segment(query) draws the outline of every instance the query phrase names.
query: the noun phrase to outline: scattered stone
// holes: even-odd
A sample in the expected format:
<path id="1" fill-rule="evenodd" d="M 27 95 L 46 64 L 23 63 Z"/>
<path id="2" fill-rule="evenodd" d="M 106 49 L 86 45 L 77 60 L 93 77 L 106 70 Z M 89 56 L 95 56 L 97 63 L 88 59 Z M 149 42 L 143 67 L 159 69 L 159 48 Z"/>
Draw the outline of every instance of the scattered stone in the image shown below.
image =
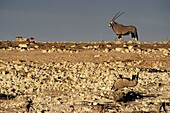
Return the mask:
<path id="1" fill-rule="evenodd" d="M 97 58 L 101 56 L 99 53 L 98 55 L 94 55 L 94 58 Z"/>
<path id="2" fill-rule="evenodd" d="M 60 49 L 57 49 L 57 50 L 59 53 L 64 52 Z"/>
<path id="3" fill-rule="evenodd" d="M 19 44 L 19 47 L 22 48 L 27 48 L 28 46 L 28 44 Z"/>
<path id="4" fill-rule="evenodd" d="M 77 46 L 75 45 L 70 46 L 73 48 L 74 48 Z"/>
<path id="5" fill-rule="evenodd" d="M 128 46 L 128 49 L 131 50 L 135 47 L 132 46 Z"/>
<path id="6" fill-rule="evenodd" d="M 132 44 L 134 42 L 130 40 L 130 41 L 127 42 L 127 44 Z"/>
<path id="7" fill-rule="evenodd" d="M 116 48 L 115 50 L 119 52 L 122 52 L 123 50 L 123 48 Z"/>
<path id="8" fill-rule="evenodd" d="M 42 50 L 43 53 L 47 53 L 49 51 L 47 50 Z"/>
<path id="9" fill-rule="evenodd" d="M 106 45 L 106 47 L 111 48 L 109 47 L 113 47 L 110 45 Z"/>
<path id="10" fill-rule="evenodd" d="M 56 45 L 48 49 L 41 49 L 40 55 L 53 55 L 53 52 L 65 54 L 70 58 L 77 57 L 77 52 L 81 53 L 83 50 L 83 46 L 86 47 L 85 51 L 92 51 L 93 53 L 89 58 L 94 58 L 101 59 L 107 55 L 110 55 L 109 58 L 113 58 L 110 61 L 94 62 L 90 60 L 87 62 L 73 62 L 65 60 L 50 62 L 52 61 L 46 62 L 30 61 L 24 58 L 19 60 L 7 61 L 3 60 L 3 56 L 0 61 L 0 98 L 1 102 L 0 107 L 0 112 L 52 112 L 56 113 L 61 112 L 76 112 L 125 112 L 149 112 L 156 111 L 159 103 L 161 103 L 159 107 L 163 111 L 165 103 L 166 103 L 165 109 L 169 112 L 170 108 L 168 105 L 170 96 L 169 87 L 170 80 L 168 67 L 164 68 L 168 64 L 163 60 L 155 61 L 155 58 L 161 59 L 161 55 L 165 57 L 169 55 L 169 49 L 142 49 L 142 46 L 139 48 L 130 44 L 122 43 L 121 47 L 116 45 L 108 44 L 101 49 L 98 45 L 84 45 L 80 47 L 75 44 L 68 45 L 69 48 L 58 48 Z M 138 83 L 135 87 L 126 89 L 116 94 L 111 88 L 120 73 L 128 78 L 137 73 L 139 71 L 139 76 Z M 138 94 L 135 99 L 132 94 L 132 101 L 118 103 L 116 98 L 121 98 L 129 92 L 134 92 L 134 94 Z M 126 58 L 126 52 L 127 55 L 134 54 L 134 60 L 128 59 L 122 60 L 122 56 Z M 146 59 L 142 59 L 143 56 L 149 57 L 153 57 L 153 61 L 149 61 Z M 10 51 L 4 50 L 7 54 L 14 51 L 9 47 Z M 63 56 L 54 56 L 57 58 L 64 59 Z M 113 56 L 118 52 L 121 56 Z M 74 49 L 77 47 L 81 48 L 78 50 Z M 5 96 L 5 101 L 1 96 Z M 11 95 L 15 98 L 12 98 L 8 95 Z M 44 53 L 50 53 L 51 54 L 41 54 Z M 156 46 L 159 47 L 159 42 Z M 95 51 L 92 50 L 96 47 Z M 119 60 L 114 60 L 116 58 Z"/>

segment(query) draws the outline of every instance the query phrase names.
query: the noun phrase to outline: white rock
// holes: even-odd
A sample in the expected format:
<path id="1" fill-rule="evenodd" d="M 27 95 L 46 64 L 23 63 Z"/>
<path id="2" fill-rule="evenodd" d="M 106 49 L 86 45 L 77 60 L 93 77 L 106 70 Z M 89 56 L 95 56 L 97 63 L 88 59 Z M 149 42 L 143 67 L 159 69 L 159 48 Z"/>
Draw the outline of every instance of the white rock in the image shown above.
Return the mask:
<path id="1" fill-rule="evenodd" d="M 99 46 L 100 45 L 95 45 L 94 47 L 96 50 Z"/>
<path id="2" fill-rule="evenodd" d="M 42 50 L 43 53 L 47 53 L 49 51 L 47 50 Z"/>
<path id="3" fill-rule="evenodd" d="M 106 47 L 111 47 L 111 45 L 106 45 Z"/>
<path id="4" fill-rule="evenodd" d="M 39 46 L 37 45 L 33 46 L 37 49 Z"/>
<path id="5" fill-rule="evenodd" d="M 98 55 L 94 55 L 94 58 L 97 58 L 101 56 L 99 53 Z"/>
<path id="6" fill-rule="evenodd" d="M 123 47 L 126 48 L 127 46 L 127 44 L 123 44 Z"/>
<path id="7" fill-rule="evenodd" d="M 61 49 L 57 49 L 57 51 L 61 53 L 62 52 L 63 52 Z"/>
<path id="8" fill-rule="evenodd" d="M 2 72 L 2 75 L 6 75 L 6 71 L 4 69 Z"/>
<path id="9" fill-rule="evenodd" d="M 27 48 L 29 46 L 26 44 L 19 44 L 18 46 L 21 48 Z"/>
<path id="10" fill-rule="evenodd" d="M 35 50 L 35 48 L 31 48 L 28 50 L 32 50 L 30 51 Z"/>
<path id="11" fill-rule="evenodd" d="M 115 50 L 119 52 L 123 51 L 123 48 L 116 48 Z"/>
<path id="12" fill-rule="evenodd" d="M 126 42 L 129 44 L 132 44 L 134 42 L 130 40 L 131 41 Z"/>
<path id="13" fill-rule="evenodd" d="M 77 46 L 75 45 L 70 46 L 73 48 Z"/>
<path id="14" fill-rule="evenodd" d="M 94 106 L 98 104 L 98 102 L 93 102 L 93 104 Z"/>
<path id="15" fill-rule="evenodd" d="M 107 47 L 104 52 L 108 53 L 109 51 L 109 49 Z"/>
<path id="16" fill-rule="evenodd" d="M 128 45 L 128 49 L 131 50 L 134 48 L 131 44 L 129 47 Z"/>

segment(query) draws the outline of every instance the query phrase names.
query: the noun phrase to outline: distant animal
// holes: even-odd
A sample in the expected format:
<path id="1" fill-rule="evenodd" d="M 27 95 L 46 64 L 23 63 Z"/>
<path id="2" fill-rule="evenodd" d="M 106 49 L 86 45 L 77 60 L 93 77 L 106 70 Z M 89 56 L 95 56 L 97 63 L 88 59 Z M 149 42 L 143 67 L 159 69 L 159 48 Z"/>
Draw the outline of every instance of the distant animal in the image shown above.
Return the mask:
<path id="1" fill-rule="evenodd" d="M 135 87 L 137 85 L 138 81 L 138 77 L 139 73 L 135 74 L 137 75 L 132 75 L 132 79 L 128 78 L 123 78 L 122 75 L 119 75 L 120 78 L 117 79 L 111 89 L 116 91 L 119 90 L 120 90 L 126 87 Z"/>
<path id="2" fill-rule="evenodd" d="M 27 112 L 29 112 L 31 107 L 32 109 L 33 107 L 33 101 L 31 99 L 27 101 L 28 104 L 26 106 Z"/>
<path id="3" fill-rule="evenodd" d="M 126 12 L 119 13 L 121 12 L 118 12 L 113 18 L 109 24 L 109 25 L 107 26 L 112 27 L 113 31 L 115 32 L 118 37 L 119 40 L 122 39 L 123 34 L 124 35 L 129 35 L 130 34 L 133 41 L 135 39 L 137 42 L 138 40 L 137 28 L 135 26 L 129 25 L 131 26 L 126 26 L 118 23 L 114 21 L 118 18 L 118 17 L 124 13 Z"/>
<path id="4" fill-rule="evenodd" d="M 166 105 L 169 106 L 170 106 L 170 102 L 168 103 L 163 102 L 161 103 L 160 104 L 159 113 L 161 113 L 161 109 L 163 108 L 164 112 L 167 113 Z"/>

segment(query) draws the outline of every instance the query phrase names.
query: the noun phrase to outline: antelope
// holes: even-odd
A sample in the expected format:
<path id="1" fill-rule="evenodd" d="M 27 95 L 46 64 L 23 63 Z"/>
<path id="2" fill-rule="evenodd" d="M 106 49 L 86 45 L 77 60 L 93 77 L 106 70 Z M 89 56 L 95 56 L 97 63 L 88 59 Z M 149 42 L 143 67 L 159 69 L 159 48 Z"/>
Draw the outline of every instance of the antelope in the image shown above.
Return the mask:
<path id="1" fill-rule="evenodd" d="M 120 90 L 126 87 L 133 87 L 137 85 L 138 81 L 138 77 L 139 73 L 136 74 L 138 75 L 132 75 L 132 79 L 128 78 L 123 78 L 122 75 L 119 75 L 120 79 L 119 77 L 114 84 L 111 89 L 114 89 L 115 91 Z"/>
<path id="2" fill-rule="evenodd" d="M 113 18 L 109 24 L 108 25 L 110 28 L 111 26 L 113 30 L 118 37 L 118 40 L 121 40 L 123 35 L 129 35 L 130 34 L 133 42 L 134 38 L 137 42 L 138 40 L 137 28 L 135 26 L 129 25 L 131 26 L 126 26 L 118 23 L 114 21 L 123 14 L 126 12 L 119 13 L 121 12 L 118 12 Z"/>

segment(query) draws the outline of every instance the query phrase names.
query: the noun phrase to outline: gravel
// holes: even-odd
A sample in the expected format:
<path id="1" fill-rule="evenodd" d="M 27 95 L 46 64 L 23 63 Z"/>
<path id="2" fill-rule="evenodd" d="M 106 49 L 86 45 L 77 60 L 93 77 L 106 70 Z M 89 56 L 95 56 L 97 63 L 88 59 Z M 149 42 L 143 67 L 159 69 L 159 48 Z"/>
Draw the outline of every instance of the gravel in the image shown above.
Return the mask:
<path id="1" fill-rule="evenodd" d="M 84 113 L 93 113 L 102 112 L 107 113 L 120 112 L 124 113 L 139 112 L 158 112 L 164 102 L 167 110 L 170 111 L 170 107 L 168 105 L 170 102 L 170 71 L 169 62 L 165 59 L 169 59 L 170 51 L 168 48 L 155 50 L 153 49 L 140 49 L 135 46 L 128 46 L 124 45 L 125 48 L 117 47 L 119 48 L 111 49 L 112 45 L 107 43 L 106 49 L 99 50 L 96 44 L 93 51 L 93 46 L 83 46 L 91 50 L 76 51 L 70 50 L 58 49 L 52 48 L 54 49 L 34 50 L 27 50 L 22 52 L 11 49 L 12 50 L 0 50 L 0 53 L 3 53 L 0 59 L 0 112 L 32 112 L 77 113 L 79 112 Z M 122 91 L 116 91 L 110 90 L 112 86 L 120 73 L 125 77 L 131 78 L 133 74 L 135 74 L 139 71 L 139 78 L 137 86 L 129 88 L 126 88 Z M 70 47 L 73 48 L 77 48 L 76 43 Z M 14 54 L 18 57 L 13 58 Z M 30 58 L 30 55 L 35 58 Z M 108 58 L 111 60 L 104 60 Z"/>

